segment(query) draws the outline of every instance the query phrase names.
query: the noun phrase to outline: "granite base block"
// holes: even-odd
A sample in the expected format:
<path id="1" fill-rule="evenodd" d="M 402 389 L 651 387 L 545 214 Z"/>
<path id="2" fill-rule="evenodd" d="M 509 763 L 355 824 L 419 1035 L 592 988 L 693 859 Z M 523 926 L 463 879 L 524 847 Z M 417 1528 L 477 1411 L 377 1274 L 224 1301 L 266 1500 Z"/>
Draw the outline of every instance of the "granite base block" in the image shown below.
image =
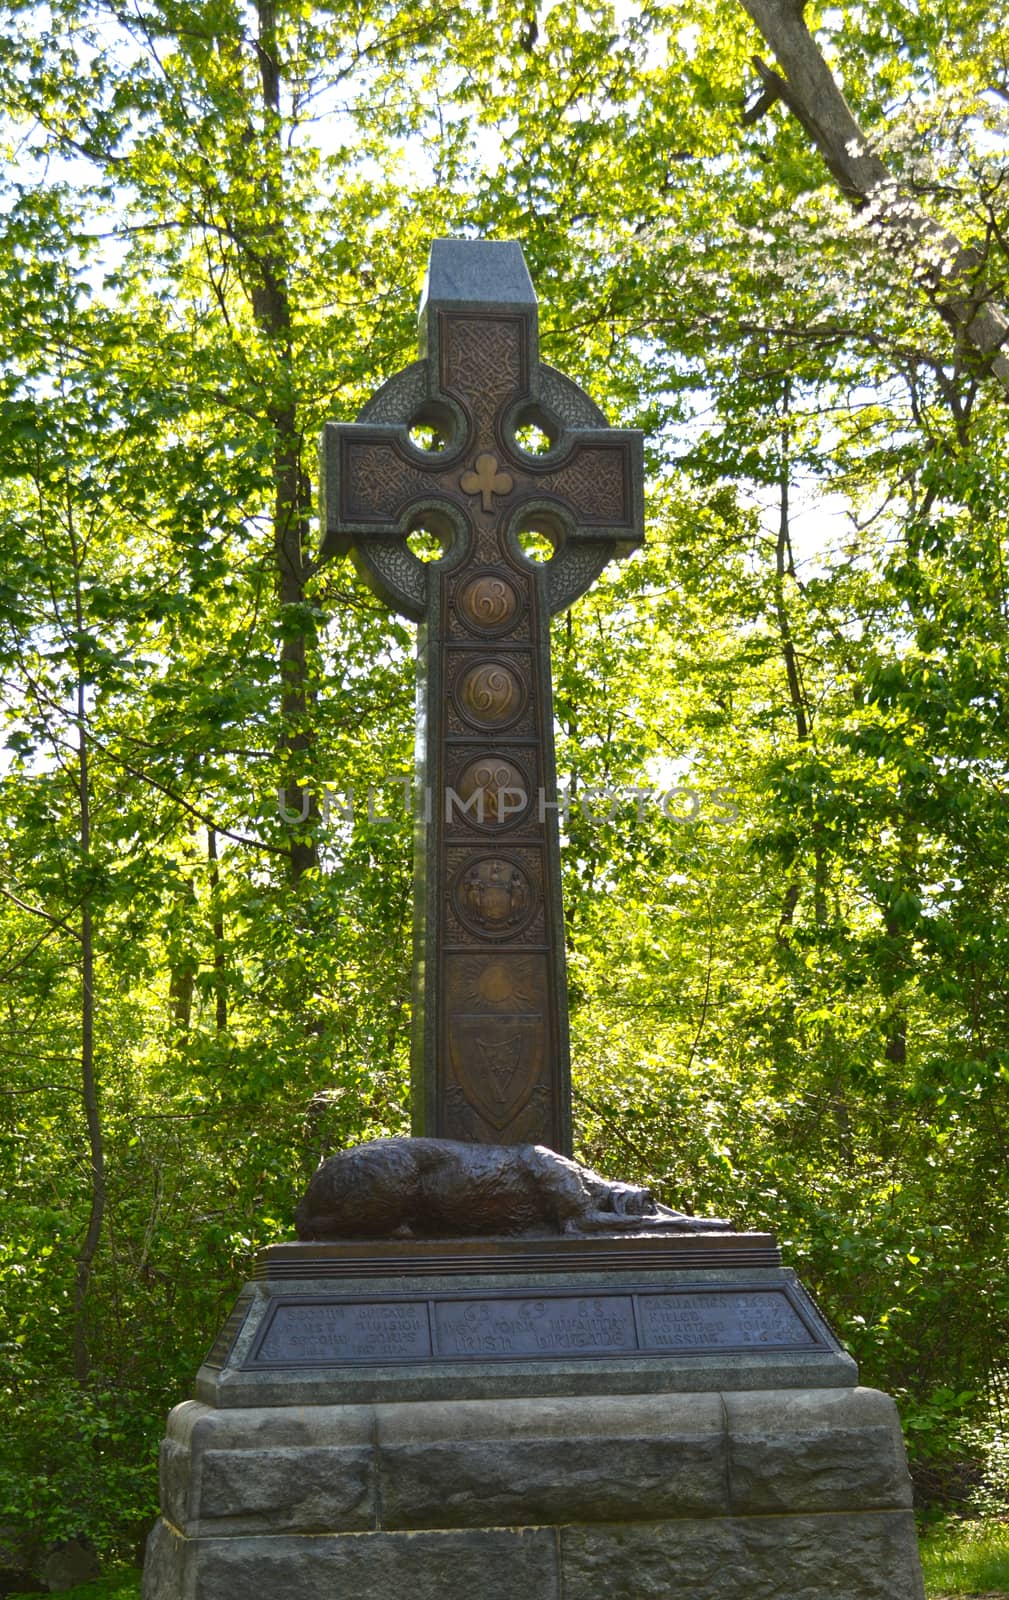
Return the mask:
<path id="1" fill-rule="evenodd" d="M 449 1600 L 456 1595 L 479 1596 L 481 1600 L 558 1600 L 558 1542 L 552 1530 L 533 1529 L 299 1537 L 287 1535 L 186 1540 L 162 1521 L 151 1535 L 145 1567 L 143 1597 L 172 1596 L 175 1600 L 357 1600 Z"/>
<path id="2" fill-rule="evenodd" d="M 889 1398 L 870 1389 L 826 1389 L 720 1393 L 550 1397 L 217 1410 L 191 1401 L 172 1412 L 162 1460 L 162 1518 L 151 1540 L 144 1578 L 144 1600 L 248 1600 L 250 1585 L 262 1600 L 398 1600 L 471 1596 L 559 1600 L 826 1600 L 923 1600 L 907 1471 L 895 1410 Z"/>
<path id="3" fill-rule="evenodd" d="M 561 1534 L 563 1600 L 875 1600 L 924 1600 L 911 1511 L 732 1519 L 564 1529 Z"/>

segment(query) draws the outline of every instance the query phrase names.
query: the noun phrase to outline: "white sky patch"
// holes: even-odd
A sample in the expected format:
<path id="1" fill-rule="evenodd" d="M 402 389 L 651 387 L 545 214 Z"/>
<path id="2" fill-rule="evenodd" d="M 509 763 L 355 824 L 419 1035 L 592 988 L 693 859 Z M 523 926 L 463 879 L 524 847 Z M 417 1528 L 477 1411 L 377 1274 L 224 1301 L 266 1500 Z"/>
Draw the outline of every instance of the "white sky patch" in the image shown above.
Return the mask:
<path id="1" fill-rule="evenodd" d="M 689 24 L 679 29 L 675 36 L 676 43 L 688 58 L 692 59 L 696 55 L 697 47 L 700 37 L 700 27 L 695 24 Z"/>
<path id="2" fill-rule="evenodd" d="M 666 791 L 674 789 L 685 783 L 692 770 L 693 763 L 691 755 L 672 757 L 664 755 L 657 755 L 648 758 L 644 765 L 645 779 L 658 790 Z"/>
<path id="3" fill-rule="evenodd" d="M 852 505 L 846 495 L 827 489 L 819 478 L 794 476 L 788 487 L 788 531 L 796 566 L 806 576 L 811 576 L 811 570 L 827 571 L 830 560 L 852 535 Z M 760 528 L 767 537 L 776 539 L 780 514 L 779 492 L 774 487 L 754 494 L 751 484 L 741 500 L 760 511 Z"/>
<path id="4" fill-rule="evenodd" d="M 665 65 L 668 54 L 668 36 L 664 29 L 654 29 L 649 35 L 647 45 L 641 64 L 646 71 L 657 69 Z M 639 8 L 632 0 L 615 0 L 613 11 L 616 24 L 621 33 L 626 35 L 630 25 L 638 20 Z M 691 55 L 699 37 L 699 28 L 689 25 L 680 30 L 676 37 L 679 44 L 682 36 L 692 36 L 690 44 L 682 46 Z"/>

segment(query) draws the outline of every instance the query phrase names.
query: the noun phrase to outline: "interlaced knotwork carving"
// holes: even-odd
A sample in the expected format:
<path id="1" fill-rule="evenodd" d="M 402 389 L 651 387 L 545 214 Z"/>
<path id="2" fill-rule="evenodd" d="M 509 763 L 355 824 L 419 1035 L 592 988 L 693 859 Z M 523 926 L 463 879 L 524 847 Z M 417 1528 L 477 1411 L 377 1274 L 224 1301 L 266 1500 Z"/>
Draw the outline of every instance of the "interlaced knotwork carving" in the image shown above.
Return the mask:
<path id="1" fill-rule="evenodd" d="M 481 562 L 490 563 L 500 559 L 500 541 L 496 530 L 489 528 L 480 528 L 477 533 L 474 545 L 474 554 Z"/>
<path id="2" fill-rule="evenodd" d="M 380 424 L 409 423 L 424 401 L 427 393 L 426 370 L 424 361 L 417 361 L 394 375 L 381 386 L 366 404 L 359 414 L 358 422 Z"/>
<path id="3" fill-rule="evenodd" d="M 565 610 L 577 598 L 586 592 L 615 554 L 613 542 L 575 547 L 567 546 L 548 563 L 546 575 L 550 611 L 552 615 Z"/>
<path id="4" fill-rule="evenodd" d="M 538 482 L 541 491 L 552 494 L 571 505 L 578 517 L 591 525 L 618 523 L 627 521 L 628 511 L 626 500 L 628 484 L 620 449 L 586 446 L 577 452 L 574 460 L 553 472 L 540 476 Z"/>
<path id="5" fill-rule="evenodd" d="M 388 589 L 396 594 L 400 602 L 400 608 L 410 615 L 423 614 L 426 602 L 426 575 L 424 567 L 400 539 L 381 542 L 375 541 L 369 547 L 368 558 L 384 579 Z"/>
<path id="6" fill-rule="evenodd" d="M 352 453 L 347 484 L 347 508 L 350 514 L 376 521 L 393 520 L 404 505 L 412 499 L 420 499 L 431 491 L 431 477 L 429 469 L 406 462 L 392 443 L 372 442 L 363 444 Z"/>
<path id="7" fill-rule="evenodd" d="M 477 386 L 491 417 L 521 389 L 523 361 L 521 343 L 522 325 L 518 319 L 480 319 L 454 316 L 447 319 L 446 386 L 468 396 L 472 395 Z"/>
<path id="8" fill-rule="evenodd" d="M 607 427 L 608 423 L 604 414 L 574 382 L 553 368 L 541 363 L 539 370 L 539 389 L 541 401 L 545 409 L 568 427 L 593 429 Z"/>

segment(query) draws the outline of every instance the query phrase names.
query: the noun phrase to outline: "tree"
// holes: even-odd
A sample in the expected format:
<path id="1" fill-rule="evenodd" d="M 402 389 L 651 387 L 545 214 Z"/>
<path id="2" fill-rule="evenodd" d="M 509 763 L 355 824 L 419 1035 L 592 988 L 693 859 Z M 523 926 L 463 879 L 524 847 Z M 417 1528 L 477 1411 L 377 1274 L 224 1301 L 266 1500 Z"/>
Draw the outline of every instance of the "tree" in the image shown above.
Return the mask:
<path id="1" fill-rule="evenodd" d="M 990 255 L 994 239 L 986 239 L 984 247 L 967 245 L 921 209 L 912 187 L 897 183 L 883 160 L 875 153 L 859 127 L 805 24 L 803 6 L 795 0 L 740 0 L 781 63 L 785 77 L 773 72 L 757 56 L 752 60 L 765 91 L 747 114 L 748 121 L 765 112 L 778 97 L 786 104 L 822 156 L 840 191 L 858 205 L 866 206 L 896 251 L 911 248 L 923 287 L 956 334 L 976 348 L 982 365 L 1009 392 L 1009 358 L 1002 352 L 1009 335 L 1009 322 L 1002 307 L 995 302 Z"/>

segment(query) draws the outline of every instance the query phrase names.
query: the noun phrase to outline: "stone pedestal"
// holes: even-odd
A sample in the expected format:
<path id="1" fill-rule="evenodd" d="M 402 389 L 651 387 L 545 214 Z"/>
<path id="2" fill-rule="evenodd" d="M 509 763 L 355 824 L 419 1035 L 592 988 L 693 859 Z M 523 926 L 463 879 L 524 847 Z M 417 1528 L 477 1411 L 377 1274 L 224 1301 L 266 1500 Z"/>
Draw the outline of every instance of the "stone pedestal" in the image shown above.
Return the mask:
<path id="1" fill-rule="evenodd" d="M 571 1240 L 459 1246 L 289 1246 L 268 1252 L 197 1380 L 197 1397 L 172 1412 L 162 1455 L 162 1516 L 149 1542 L 144 1600 L 381 1600 L 470 1600 L 855 1600 L 923 1600 L 904 1451 L 893 1403 L 880 1393 L 855 1387 L 855 1367 L 766 1239 Z"/>

